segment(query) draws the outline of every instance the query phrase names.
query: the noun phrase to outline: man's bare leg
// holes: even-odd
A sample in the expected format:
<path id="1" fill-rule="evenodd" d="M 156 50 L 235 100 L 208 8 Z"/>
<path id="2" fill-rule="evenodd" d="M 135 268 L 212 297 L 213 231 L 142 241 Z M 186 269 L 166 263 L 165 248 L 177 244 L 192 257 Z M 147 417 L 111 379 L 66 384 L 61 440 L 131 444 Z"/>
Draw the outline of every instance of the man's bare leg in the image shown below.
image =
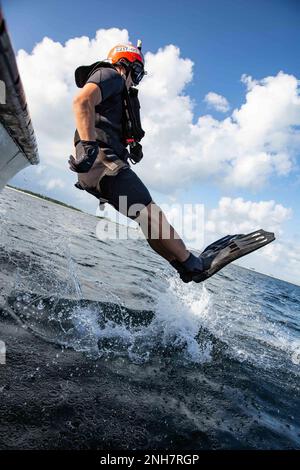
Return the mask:
<path id="1" fill-rule="evenodd" d="M 169 223 L 165 215 L 159 207 L 153 202 L 141 211 L 137 221 L 138 221 L 145 236 L 151 248 L 161 256 L 169 261 L 176 260 L 183 263 L 189 257 L 190 253 L 187 249 L 183 241 L 173 227 Z"/>
<path id="2" fill-rule="evenodd" d="M 153 240 L 149 238 L 146 239 L 152 250 L 153 250 L 168 261 L 170 262 L 176 259 L 172 254 L 161 245 L 161 241 L 159 240 Z"/>

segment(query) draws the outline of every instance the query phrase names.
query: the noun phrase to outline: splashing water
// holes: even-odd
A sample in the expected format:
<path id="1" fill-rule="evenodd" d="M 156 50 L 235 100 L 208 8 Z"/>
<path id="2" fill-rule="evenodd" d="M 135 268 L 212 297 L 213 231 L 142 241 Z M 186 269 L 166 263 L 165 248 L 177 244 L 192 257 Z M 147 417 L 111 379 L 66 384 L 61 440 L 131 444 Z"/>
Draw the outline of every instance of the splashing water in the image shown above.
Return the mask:
<path id="1" fill-rule="evenodd" d="M 192 291 L 187 288 L 183 296 L 178 280 L 170 279 L 168 287 L 165 292 L 160 293 L 150 315 L 148 311 L 128 311 L 119 304 L 92 303 L 85 305 L 80 305 L 79 299 L 74 302 L 53 297 L 49 298 L 35 295 L 15 293 L 10 297 L 10 306 L 18 316 L 21 321 L 34 332 L 49 340 L 95 356 L 126 356 L 136 363 L 141 363 L 149 360 L 156 354 L 176 354 L 177 359 L 187 360 L 198 363 L 209 361 L 212 345 L 210 341 L 199 342 L 197 336 L 201 327 L 201 320 L 209 308 L 210 302 L 210 296 L 204 287 L 200 288 L 197 300 L 194 303 L 188 293 Z M 190 299 L 188 304 L 185 299 Z M 135 321 L 132 320 L 135 313 Z"/>

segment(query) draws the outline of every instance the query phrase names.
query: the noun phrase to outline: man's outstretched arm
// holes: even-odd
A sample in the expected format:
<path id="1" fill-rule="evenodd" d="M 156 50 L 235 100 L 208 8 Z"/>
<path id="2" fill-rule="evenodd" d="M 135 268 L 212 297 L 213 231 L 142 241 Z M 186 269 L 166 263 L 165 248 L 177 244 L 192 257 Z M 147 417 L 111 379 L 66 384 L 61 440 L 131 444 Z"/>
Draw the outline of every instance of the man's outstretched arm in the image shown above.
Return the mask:
<path id="1" fill-rule="evenodd" d="M 81 140 L 90 141 L 96 141 L 95 128 L 95 106 L 101 103 L 102 97 L 100 87 L 93 83 L 87 83 L 82 89 L 75 97 L 73 101 L 73 109 L 75 118 L 76 126 L 78 132 Z"/>
<path id="2" fill-rule="evenodd" d="M 73 101 L 73 107 L 77 129 L 84 151 L 80 158 L 75 158 L 71 155 L 69 159 L 69 165 L 71 170 L 78 173 L 88 172 L 94 164 L 98 154 L 98 142 L 96 141 L 95 124 L 95 106 L 101 102 L 101 92 L 98 86 L 93 83 L 88 83 L 83 88 L 78 95 L 76 95 Z"/>

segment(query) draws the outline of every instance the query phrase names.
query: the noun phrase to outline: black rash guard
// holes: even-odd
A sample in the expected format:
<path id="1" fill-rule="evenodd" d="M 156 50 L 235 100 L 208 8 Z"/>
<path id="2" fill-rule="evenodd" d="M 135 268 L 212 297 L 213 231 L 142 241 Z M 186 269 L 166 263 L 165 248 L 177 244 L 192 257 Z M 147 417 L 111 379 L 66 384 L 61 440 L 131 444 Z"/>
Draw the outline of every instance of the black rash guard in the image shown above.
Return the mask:
<path id="1" fill-rule="evenodd" d="M 129 156 L 129 154 L 122 142 L 122 94 L 125 86 L 125 81 L 119 73 L 115 70 L 110 68 L 100 67 L 89 78 L 86 83 L 94 83 L 99 86 L 102 96 L 102 100 L 100 104 L 95 107 L 96 117 L 95 127 L 96 129 L 96 138 L 107 157 L 113 161 L 117 157 L 126 161 Z M 127 164 L 117 175 L 113 176 L 106 175 L 101 178 L 100 183 L 100 191 L 90 191 L 94 196 L 108 202 L 117 210 L 133 219 L 136 218 L 141 208 L 137 207 L 131 212 L 130 207 L 137 205 L 147 206 L 152 200 L 150 193 L 143 183 Z M 75 132 L 75 145 L 78 144 L 76 149 L 79 153 L 80 148 L 78 131 Z M 120 204 L 120 196 L 127 196 L 127 204 L 124 208 Z M 89 173 L 79 175 L 79 181 L 88 178 Z"/>
<path id="2" fill-rule="evenodd" d="M 96 138 L 102 148 L 110 148 L 115 155 L 125 161 L 128 157 L 128 152 L 122 140 L 122 117 L 123 111 L 122 100 L 122 96 L 125 85 L 125 80 L 117 71 L 111 68 L 99 67 L 89 78 L 86 83 L 93 83 L 99 86 L 101 91 L 102 99 L 101 103 L 95 107 L 95 118 Z M 76 131 L 74 140 L 75 146 L 80 139 L 78 132 Z"/>

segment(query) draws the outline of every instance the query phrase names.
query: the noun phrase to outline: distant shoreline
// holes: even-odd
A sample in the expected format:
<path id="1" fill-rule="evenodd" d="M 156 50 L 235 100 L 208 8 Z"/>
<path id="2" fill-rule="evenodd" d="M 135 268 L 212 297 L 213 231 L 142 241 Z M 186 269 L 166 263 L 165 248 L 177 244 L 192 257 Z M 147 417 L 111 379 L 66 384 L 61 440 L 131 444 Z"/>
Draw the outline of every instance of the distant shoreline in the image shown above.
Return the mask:
<path id="1" fill-rule="evenodd" d="M 81 209 L 75 207 L 67 204 L 63 202 L 52 198 L 32 191 L 19 188 L 15 187 L 11 185 L 7 184 L 5 187 L 16 191 L 25 193 L 31 196 L 51 202 L 65 207 L 71 209 L 84 213 Z"/>
<path id="2" fill-rule="evenodd" d="M 11 190 L 19 192 L 24 193 L 33 197 L 53 203 L 67 208 L 73 210 L 80 212 L 88 216 L 95 217 L 102 220 L 106 220 L 111 223 L 115 224 L 119 226 L 124 226 L 124 224 L 119 223 L 112 220 L 104 216 L 94 215 L 86 212 L 80 209 L 73 206 L 67 204 L 63 202 L 52 198 L 32 191 L 19 188 L 15 187 L 11 185 L 8 184 L 4 187 Z M 137 230 L 131 227 L 127 227 L 131 230 Z"/>

